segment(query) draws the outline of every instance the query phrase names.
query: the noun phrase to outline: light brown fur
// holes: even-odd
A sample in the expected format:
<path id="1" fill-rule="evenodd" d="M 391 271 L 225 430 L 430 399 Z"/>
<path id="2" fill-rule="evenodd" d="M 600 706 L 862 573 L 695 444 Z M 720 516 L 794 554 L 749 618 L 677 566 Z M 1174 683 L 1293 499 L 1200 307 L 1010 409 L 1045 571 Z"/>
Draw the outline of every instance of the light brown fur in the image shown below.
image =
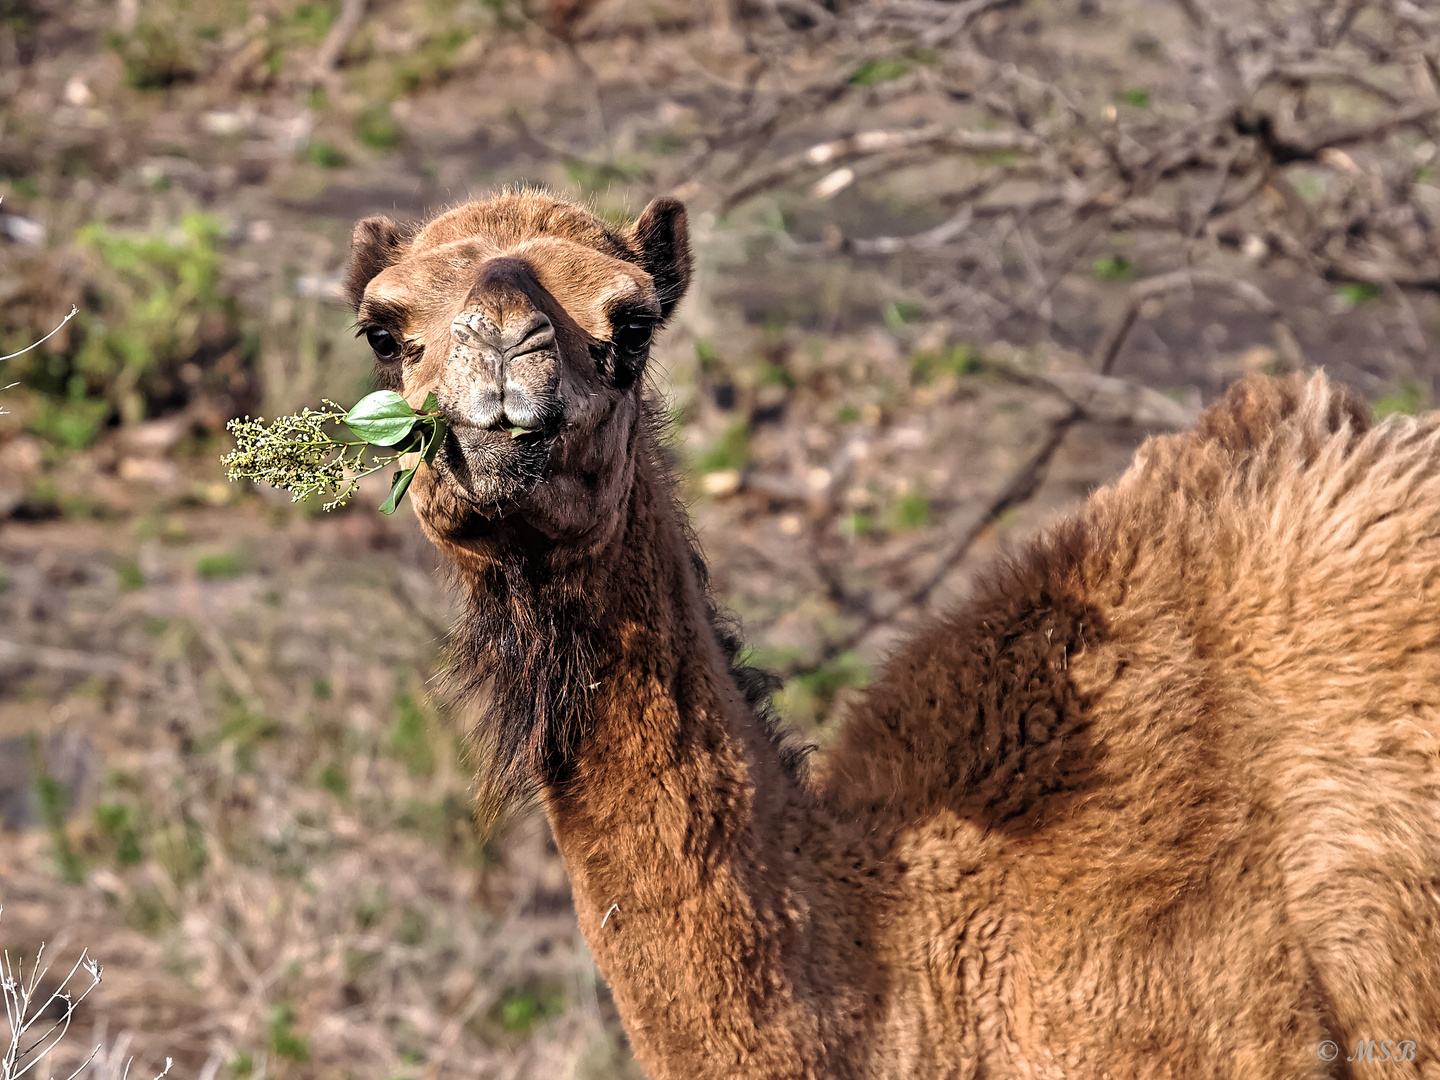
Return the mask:
<path id="1" fill-rule="evenodd" d="M 1189 433 L 1150 440 L 1122 479 L 994 571 L 973 598 L 901 648 L 851 714 L 835 747 L 802 768 L 764 714 L 765 683 L 736 660 L 737 642 L 716 613 L 620 338 L 626 311 L 663 321 L 689 279 L 683 210 L 662 200 L 625 234 L 550 196 L 519 192 L 458 208 L 410 240 L 382 219 L 358 225 L 351 288 L 365 326 L 382 319 L 413 347 L 380 375 L 413 398 L 435 387 L 461 433 L 414 487 L 421 524 L 458 568 L 471 605 L 454 641 L 461 679 L 489 705 L 479 736 L 492 755 L 481 782 L 496 799 L 538 790 L 570 873 L 580 925 L 611 987 L 638 1058 L 652 1077 L 1440 1077 L 1440 420 L 1400 420 L 1371 428 L 1364 408 L 1320 377 L 1243 381 Z M 564 418 L 517 438 L 462 422 L 485 411 L 475 380 L 506 384 L 506 414 L 551 409 Z M 481 310 L 492 321 L 494 372 L 452 342 L 451 320 Z M 1360 1040 L 1415 1041 L 1414 1062 L 1347 1063 Z M 547 323 L 555 328 L 550 351 L 507 353 L 501 330 Z"/>

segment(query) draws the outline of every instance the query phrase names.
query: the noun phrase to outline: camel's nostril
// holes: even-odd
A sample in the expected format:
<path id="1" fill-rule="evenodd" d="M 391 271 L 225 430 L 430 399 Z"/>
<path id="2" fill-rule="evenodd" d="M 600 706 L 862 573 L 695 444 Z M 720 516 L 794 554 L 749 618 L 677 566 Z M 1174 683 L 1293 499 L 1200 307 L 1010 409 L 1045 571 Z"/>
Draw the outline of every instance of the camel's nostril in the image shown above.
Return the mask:
<path id="1" fill-rule="evenodd" d="M 465 311 L 452 320 L 451 329 L 455 349 L 463 353 L 480 355 L 494 361 L 507 362 L 516 358 L 553 349 L 556 343 L 554 326 L 543 312 L 531 311 L 523 315 L 504 319 L 502 326 L 483 311 Z"/>
<path id="2" fill-rule="evenodd" d="M 481 351 L 496 351 L 502 331 L 487 315 L 478 311 L 467 311 L 462 313 L 452 321 L 451 332 L 458 348 Z"/>
<path id="3" fill-rule="evenodd" d="M 516 335 L 517 339 L 503 351 L 507 361 L 531 354 L 549 351 L 555 347 L 555 332 L 550 320 L 542 314 L 537 312 L 536 319 L 528 327 L 522 326 L 506 333 L 506 338 Z"/>

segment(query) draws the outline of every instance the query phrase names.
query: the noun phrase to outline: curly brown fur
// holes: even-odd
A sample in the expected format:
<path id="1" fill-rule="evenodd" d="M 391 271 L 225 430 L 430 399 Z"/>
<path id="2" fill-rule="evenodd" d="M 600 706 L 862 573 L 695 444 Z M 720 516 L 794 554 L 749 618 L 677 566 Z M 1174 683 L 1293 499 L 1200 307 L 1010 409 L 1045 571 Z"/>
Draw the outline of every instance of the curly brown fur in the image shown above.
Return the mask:
<path id="1" fill-rule="evenodd" d="M 384 227 L 357 229 L 356 271 L 361 325 L 384 326 L 405 344 L 380 377 L 413 398 L 435 389 L 452 421 L 452 441 L 414 486 L 420 521 L 464 581 L 470 605 L 453 642 L 461 688 L 485 700 L 483 789 L 501 799 L 538 791 L 571 877 L 577 915 L 643 1065 L 653 1078 L 1174 1077 L 1440 1077 L 1440 418 L 1370 424 L 1364 407 L 1321 377 L 1242 381 L 1188 433 L 1147 442 L 1130 470 L 1067 520 L 997 566 L 969 600 L 895 653 L 829 748 L 801 768 L 767 711 L 772 682 L 745 666 L 737 629 L 718 614 L 642 388 L 650 330 L 665 320 L 690 274 L 683 210 L 662 200 L 624 233 L 542 193 L 521 191 L 451 210 L 395 249 Z M 1391 1044 L 1390 1062 L 1344 1061 L 1360 1040 Z"/>

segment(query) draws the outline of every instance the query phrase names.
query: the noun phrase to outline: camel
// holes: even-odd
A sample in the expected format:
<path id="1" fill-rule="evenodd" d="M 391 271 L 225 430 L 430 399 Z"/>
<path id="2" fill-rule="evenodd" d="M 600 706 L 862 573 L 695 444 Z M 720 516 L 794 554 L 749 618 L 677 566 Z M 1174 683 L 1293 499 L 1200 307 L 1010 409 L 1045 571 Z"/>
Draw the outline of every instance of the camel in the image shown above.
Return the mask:
<path id="1" fill-rule="evenodd" d="M 566 863 L 580 927 L 610 988 L 639 1063 L 652 1078 L 1440 1077 L 1440 418 L 1371 423 L 1365 406 L 1321 375 L 1245 379 L 1185 433 L 1151 438 L 1121 479 L 992 569 L 970 598 L 897 649 L 827 750 L 808 755 L 769 712 L 770 679 L 744 664 L 738 632 L 710 596 L 704 562 L 665 464 L 660 420 L 642 389 L 650 342 L 686 292 L 692 264 L 684 206 L 660 197 L 626 230 L 545 192 L 523 190 L 460 205 L 411 230 L 379 217 L 356 225 L 347 289 L 384 384 L 415 402 L 435 391 L 452 435 L 411 489 L 421 527 L 453 566 L 467 605 L 452 638 L 455 687 L 478 704 L 481 808 L 538 798 Z"/>

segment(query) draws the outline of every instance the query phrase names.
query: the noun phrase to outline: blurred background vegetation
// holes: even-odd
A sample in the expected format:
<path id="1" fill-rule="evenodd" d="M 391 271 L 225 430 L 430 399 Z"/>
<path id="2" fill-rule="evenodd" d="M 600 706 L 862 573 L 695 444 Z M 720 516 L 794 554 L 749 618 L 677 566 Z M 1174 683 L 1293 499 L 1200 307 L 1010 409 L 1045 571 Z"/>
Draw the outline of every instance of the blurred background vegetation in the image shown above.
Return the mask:
<path id="1" fill-rule="evenodd" d="M 433 680 L 454 606 L 408 512 L 382 520 L 379 487 L 336 515 L 221 481 L 226 418 L 357 398 L 369 385 L 369 358 L 337 296 L 351 224 L 373 212 L 410 220 L 507 183 L 543 183 L 620 223 L 665 191 L 688 201 L 699 267 L 693 292 L 656 347 L 653 391 L 668 402 L 686 495 L 725 602 L 743 618 L 757 658 L 784 676 L 778 704 L 791 723 L 821 744 L 898 635 L 958 596 L 991 557 L 1116 475 L 1145 436 L 1182 427 L 1239 374 L 1323 365 L 1389 414 L 1431 407 L 1440 360 L 1440 16 L 1407 0 L 25 0 L 0 0 L 0 354 L 23 349 L 78 312 L 42 345 L 0 363 L 0 936 L 15 948 L 93 949 L 107 965 L 93 1041 L 134 1046 L 139 1071 L 174 1055 L 177 1077 L 636 1077 L 612 1004 L 575 928 L 562 864 L 533 813 L 486 840 L 470 824 L 465 705 L 436 697 Z"/>

